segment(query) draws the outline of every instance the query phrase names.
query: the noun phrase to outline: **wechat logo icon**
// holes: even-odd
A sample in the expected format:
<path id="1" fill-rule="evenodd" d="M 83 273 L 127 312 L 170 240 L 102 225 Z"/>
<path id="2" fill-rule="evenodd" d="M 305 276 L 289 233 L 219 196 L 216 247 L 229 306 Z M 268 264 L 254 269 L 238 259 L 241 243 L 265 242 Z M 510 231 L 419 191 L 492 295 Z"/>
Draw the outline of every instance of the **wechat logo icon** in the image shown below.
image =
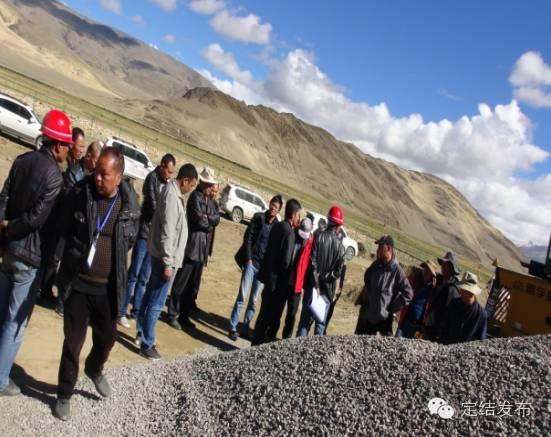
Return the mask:
<path id="1" fill-rule="evenodd" d="M 427 406 L 431 415 L 437 415 L 441 418 L 446 420 L 450 419 L 454 416 L 455 412 L 454 408 L 450 405 L 444 400 L 440 398 L 433 398 L 429 400 L 429 401 Z"/>

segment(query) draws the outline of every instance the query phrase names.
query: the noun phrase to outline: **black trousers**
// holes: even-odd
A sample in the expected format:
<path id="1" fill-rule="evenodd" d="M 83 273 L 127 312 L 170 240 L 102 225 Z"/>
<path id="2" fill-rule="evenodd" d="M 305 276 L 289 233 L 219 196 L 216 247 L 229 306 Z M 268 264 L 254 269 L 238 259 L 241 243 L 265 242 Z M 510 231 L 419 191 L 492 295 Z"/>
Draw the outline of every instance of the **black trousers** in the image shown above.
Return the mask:
<path id="1" fill-rule="evenodd" d="M 392 330 L 393 318 L 391 313 L 388 318 L 379 323 L 374 324 L 370 323 L 366 320 L 361 317 L 362 313 L 360 311 L 360 316 L 358 320 L 355 332 L 356 335 L 375 335 L 379 333 L 383 336 L 393 336 Z"/>
<path id="2" fill-rule="evenodd" d="M 197 299 L 201 283 L 203 270 L 204 266 L 205 265 L 201 264 L 197 266 L 196 267 L 193 276 L 193 283 L 192 300 L 193 304 Z"/>
<path id="3" fill-rule="evenodd" d="M 183 263 L 182 267 L 178 269 L 172 288 L 168 304 L 168 319 L 171 321 L 189 317 L 191 305 L 194 300 L 193 298 L 195 281 L 194 281 L 196 272 L 204 265 L 200 262 L 194 261 L 186 258 Z"/>
<path id="4" fill-rule="evenodd" d="M 254 330 L 252 345 L 258 345 L 275 340 L 280 326 L 280 322 L 285 306 L 287 300 L 289 287 L 286 284 L 282 285 L 273 285 L 275 281 L 269 281 L 264 287 L 262 294 L 262 300 L 260 310 L 258 314 Z"/>
<path id="5" fill-rule="evenodd" d="M 92 335 L 93 345 L 85 363 L 85 371 L 90 374 L 96 375 L 101 373 L 112 349 L 116 338 L 116 319 L 117 315 L 116 306 L 107 295 L 99 296 L 81 293 L 74 290 L 65 303 L 64 318 L 64 333 L 65 337 L 58 376 L 58 397 L 66 399 L 71 397 L 78 378 L 79 366 L 79 358 L 86 336 L 88 325 L 92 327 Z"/>
<path id="6" fill-rule="evenodd" d="M 291 286 L 289 294 L 287 298 L 287 310 L 285 322 L 282 335 L 283 338 L 286 339 L 291 337 L 294 330 L 294 328 L 296 317 L 302 296 L 302 294 L 295 293 Z"/>

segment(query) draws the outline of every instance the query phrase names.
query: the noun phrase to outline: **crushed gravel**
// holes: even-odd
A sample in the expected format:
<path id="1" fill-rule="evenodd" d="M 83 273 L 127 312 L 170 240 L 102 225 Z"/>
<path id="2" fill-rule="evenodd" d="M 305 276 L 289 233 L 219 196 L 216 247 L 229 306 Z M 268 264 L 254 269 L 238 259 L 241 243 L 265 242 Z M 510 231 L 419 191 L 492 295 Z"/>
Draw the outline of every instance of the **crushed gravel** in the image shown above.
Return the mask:
<path id="1" fill-rule="evenodd" d="M 113 390 L 113 397 L 99 400 L 91 383 L 85 377 L 79 383 L 71 404 L 73 418 L 68 422 L 60 422 L 50 414 L 55 397 L 25 387 L 25 395 L 10 399 L 0 398 L 0 423 L 3 435 L 80 436 L 130 435 L 137 436 L 307 435 L 326 436 L 357 435 L 496 435 L 511 436 L 545 435 L 551 428 L 551 336 L 501 339 L 445 347 L 423 341 L 392 338 L 347 336 L 343 337 L 314 337 L 285 341 L 239 351 L 115 369 L 106 372 Z M 456 413 L 449 419 L 444 418 L 446 407 L 435 414 L 430 413 L 428 403 L 433 398 L 443 398 Z"/>

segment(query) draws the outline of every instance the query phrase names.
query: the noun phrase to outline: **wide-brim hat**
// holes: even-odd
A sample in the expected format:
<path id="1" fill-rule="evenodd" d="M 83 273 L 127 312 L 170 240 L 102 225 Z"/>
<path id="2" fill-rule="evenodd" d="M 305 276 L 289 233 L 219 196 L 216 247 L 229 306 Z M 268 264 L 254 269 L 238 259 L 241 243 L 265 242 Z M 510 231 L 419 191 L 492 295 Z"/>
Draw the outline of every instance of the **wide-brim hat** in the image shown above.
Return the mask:
<path id="1" fill-rule="evenodd" d="M 204 167 L 199 176 L 200 181 L 207 184 L 218 184 L 218 182 L 215 178 L 214 175 L 214 171 L 210 168 L 208 167 Z"/>
<path id="2" fill-rule="evenodd" d="M 460 281 L 458 282 L 457 287 L 460 290 L 464 290 L 476 296 L 482 293 L 482 289 L 478 285 L 478 277 L 474 274 L 470 272 L 466 271 L 463 275 Z"/>
<path id="3" fill-rule="evenodd" d="M 455 275 L 459 275 L 461 271 L 459 267 L 458 262 L 453 252 L 447 252 L 444 257 L 440 258 L 438 258 L 438 263 L 441 265 L 447 262 L 451 264 L 453 268 Z"/>
<path id="4" fill-rule="evenodd" d="M 430 271 L 432 275 L 436 277 L 437 275 L 437 268 L 436 264 L 432 261 L 431 260 L 427 260 L 427 261 L 421 263 L 420 266 L 420 267 L 424 268 L 425 267 Z"/>

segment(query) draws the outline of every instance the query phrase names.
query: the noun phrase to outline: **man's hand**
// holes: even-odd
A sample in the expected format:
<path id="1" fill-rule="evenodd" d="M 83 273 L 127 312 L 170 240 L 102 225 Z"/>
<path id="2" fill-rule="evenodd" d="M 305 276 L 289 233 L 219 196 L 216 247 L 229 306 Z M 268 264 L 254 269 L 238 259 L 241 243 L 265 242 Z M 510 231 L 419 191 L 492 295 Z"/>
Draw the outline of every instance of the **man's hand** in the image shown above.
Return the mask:
<path id="1" fill-rule="evenodd" d="M 6 229 L 8 226 L 8 222 L 7 220 L 3 220 L 1 221 L 0 222 L 0 230 Z"/>
<path id="2" fill-rule="evenodd" d="M 163 272 L 163 278 L 165 281 L 169 281 L 171 279 L 173 272 L 173 271 L 172 267 L 167 267 L 169 268 L 165 268 Z"/>

